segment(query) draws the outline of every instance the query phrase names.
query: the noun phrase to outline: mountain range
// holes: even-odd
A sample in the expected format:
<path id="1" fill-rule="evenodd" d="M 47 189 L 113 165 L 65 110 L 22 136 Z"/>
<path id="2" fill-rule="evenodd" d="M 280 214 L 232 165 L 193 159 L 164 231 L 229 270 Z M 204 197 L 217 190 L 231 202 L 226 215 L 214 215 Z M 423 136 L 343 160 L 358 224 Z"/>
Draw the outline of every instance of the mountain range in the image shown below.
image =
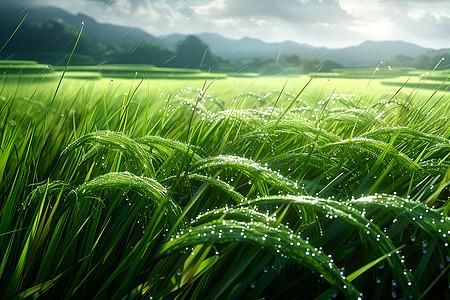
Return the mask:
<path id="1" fill-rule="evenodd" d="M 323 59 L 334 59 L 348 67 L 371 67 L 376 65 L 381 61 L 389 61 L 399 55 L 410 57 L 415 57 L 422 54 L 439 52 L 448 53 L 449 49 L 436 50 L 401 41 L 368 41 L 356 46 L 337 48 L 316 47 L 306 44 L 302 44 L 291 41 L 272 43 L 265 42 L 258 39 L 246 37 L 238 40 L 227 38 L 216 33 L 202 33 L 195 35 L 208 44 L 213 53 L 227 59 L 232 59 L 236 61 L 242 61 L 256 57 L 267 58 L 276 58 L 284 54 L 294 54 L 304 57 Z M 115 43 L 126 43 L 133 44 L 143 41 L 151 41 L 172 50 L 176 48 L 178 42 L 187 36 L 180 34 L 173 34 L 166 36 L 156 36 L 137 28 L 133 28 L 116 25 L 100 23 L 88 16 L 80 14 L 75 15 L 55 7 L 40 7 L 30 9 L 26 22 L 40 23 L 50 18 L 57 18 L 71 25 L 79 27 L 84 20 L 86 24 L 85 31 L 102 39 Z M 3 9 L 0 13 L 0 17 L 3 22 L 19 22 L 23 17 L 23 13 L 18 15 L 16 10 Z"/>
<path id="2" fill-rule="evenodd" d="M 225 58 L 238 60 L 242 60 L 254 57 L 259 57 L 263 58 L 276 57 L 283 54 L 290 54 L 294 53 L 300 56 L 321 59 L 335 59 L 346 66 L 351 67 L 372 66 L 377 64 L 381 61 L 388 61 L 400 54 L 408 56 L 415 57 L 428 51 L 434 51 L 431 49 L 423 48 L 419 46 L 401 41 L 367 41 L 357 46 L 343 48 L 333 49 L 322 47 L 316 47 L 306 44 L 299 44 L 292 41 L 286 41 L 279 43 L 269 43 L 253 38 L 246 37 L 238 40 L 230 39 L 214 33 L 204 33 L 196 35 L 210 46 L 212 52 Z M 160 39 L 160 43 L 172 50 L 176 45 L 174 41 L 183 37 L 179 35 L 171 35 Z"/>

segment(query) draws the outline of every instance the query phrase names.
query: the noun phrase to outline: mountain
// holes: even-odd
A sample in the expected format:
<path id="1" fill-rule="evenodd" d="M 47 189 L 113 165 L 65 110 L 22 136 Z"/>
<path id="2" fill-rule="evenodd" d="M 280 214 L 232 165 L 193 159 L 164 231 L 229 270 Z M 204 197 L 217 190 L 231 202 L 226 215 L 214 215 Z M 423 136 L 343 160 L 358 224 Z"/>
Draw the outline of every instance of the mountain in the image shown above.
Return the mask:
<path id="1" fill-rule="evenodd" d="M 414 44 L 401 41 L 366 41 L 356 46 L 332 49 L 324 47 L 316 47 L 306 44 L 301 44 L 290 41 L 286 41 L 278 43 L 269 43 L 253 38 L 248 37 L 237 40 L 227 38 L 215 33 L 202 33 L 197 35 L 202 40 L 209 45 L 212 52 L 225 58 L 241 61 L 257 57 L 266 58 L 274 58 L 284 54 L 296 54 L 300 56 L 319 59 L 333 59 L 338 61 L 348 67 L 372 67 L 377 65 L 381 61 L 392 61 L 397 55 L 407 56 L 413 58 L 421 54 L 438 52 L 445 52 L 447 49 L 436 50 L 421 47 Z M 168 48 L 174 50 L 178 41 L 184 39 L 186 35 L 176 34 L 172 34 L 159 39 L 159 43 Z"/>
<path id="2" fill-rule="evenodd" d="M 138 28 L 128 27 L 117 25 L 99 23 L 94 19 L 88 16 L 81 14 L 74 15 L 61 9 L 53 7 L 38 7 L 30 9 L 26 21 L 27 22 L 39 23 L 51 18 L 61 19 L 68 24 L 79 28 L 84 20 L 86 25 L 84 29 L 87 32 L 104 40 L 114 43 L 125 43 L 134 44 L 143 41 L 150 41 L 158 43 L 159 38 L 156 37 Z M 3 22 L 13 22 L 18 23 L 23 17 L 25 12 L 18 14 L 16 9 L 8 8 L 0 10 L 0 19 Z"/>
<path id="3" fill-rule="evenodd" d="M 158 39 L 158 43 L 159 43 L 163 46 L 171 50 L 176 50 L 178 42 L 186 38 L 186 35 L 182 34 L 170 34 L 172 35 L 165 36 Z"/>
<path id="4" fill-rule="evenodd" d="M 328 53 L 328 57 L 339 61 L 345 65 L 350 67 L 367 66 L 372 66 L 377 64 L 381 61 L 391 61 L 398 55 L 403 55 L 415 57 L 432 49 L 423 48 L 414 44 L 408 43 L 401 41 L 366 41 L 359 45 L 340 49 L 333 49 Z"/>
<path id="5" fill-rule="evenodd" d="M 422 47 L 401 41 L 368 41 L 356 46 L 334 49 L 323 47 L 316 47 L 291 41 L 272 43 L 265 42 L 258 39 L 246 37 L 238 40 L 227 38 L 215 33 L 202 33 L 197 35 L 202 41 L 209 45 L 211 52 L 226 59 L 230 59 L 240 62 L 258 57 L 263 58 L 276 58 L 282 55 L 295 54 L 299 56 L 322 60 L 327 59 L 333 59 L 348 67 L 373 67 L 381 61 L 391 61 L 398 56 L 406 57 L 411 60 L 419 55 L 436 53 L 436 50 Z M 175 50 L 179 41 L 185 39 L 187 35 L 179 34 L 157 37 L 140 29 L 116 25 L 98 23 L 95 19 L 81 14 L 74 15 L 60 9 L 52 7 L 31 8 L 26 22 L 43 22 L 50 18 L 57 18 L 72 26 L 79 27 L 82 21 L 86 22 L 85 31 L 99 38 L 117 45 L 124 44 L 137 45 L 142 42 L 150 42 L 157 43 L 171 50 Z M 23 18 L 24 12 L 18 14 L 16 9 L 0 9 L 0 19 L 4 22 L 12 21 L 17 23 Z M 449 50 L 441 49 L 442 53 Z"/>
<path id="6" fill-rule="evenodd" d="M 305 44 L 299 44 L 291 41 L 287 41 L 279 43 L 269 43 L 253 38 L 245 38 L 238 40 L 229 39 L 213 33 L 204 33 L 198 35 L 202 40 L 209 44 L 212 51 L 217 54 L 225 58 L 240 60 L 247 59 L 253 57 L 272 58 L 284 54 L 296 54 L 300 56 L 319 59 L 334 59 L 349 67 L 361 67 L 377 65 L 381 61 L 390 61 L 398 55 L 404 55 L 414 57 L 433 50 L 401 41 L 366 41 L 359 45 L 355 46 L 337 49 L 331 49 L 323 47 L 315 47 Z"/>
<path id="7" fill-rule="evenodd" d="M 291 41 L 287 41 L 280 43 L 269 43 L 253 38 L 246 37 L 238 40 L 227 38 L 215 33 L 202 33 L 196 35 L 202 40 L 209 45 L 212 52 L 225 58 L 237 60 L 243 60 L 256 57 L 267 58 L 277 57 L 278 55 L 295 53 L 301 56 L 305 56 L 319 58 L 327 53 L 329 50 L 325 48 L 314 47 L 306 44 L 299 44 Z M 184 39 L 185 35 L 173 34 L 164 37 L 159 40 L 161 44 L 170 49 L 175 49 L 177 41 Z"/>

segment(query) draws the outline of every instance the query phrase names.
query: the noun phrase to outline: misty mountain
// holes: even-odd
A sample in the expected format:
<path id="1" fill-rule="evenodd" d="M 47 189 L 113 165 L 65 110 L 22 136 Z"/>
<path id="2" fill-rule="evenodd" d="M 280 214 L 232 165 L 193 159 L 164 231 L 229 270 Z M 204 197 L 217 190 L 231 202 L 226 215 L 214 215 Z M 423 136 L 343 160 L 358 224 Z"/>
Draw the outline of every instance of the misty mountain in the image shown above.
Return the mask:
<path id="1" fill-rule="evenodd" d="M 305 44 L 299 44 L 291 41 L 287 41 L 279 43 L 269 43 L 253 38 L 245 38 L 238 40 L 229 39 L 213 33 L 206 33 L 197 35 L 208 44 L 213 52 L 225 58 L 240 60 L 256 57 L 268 58 L 286 54 L 296 54 L 300 56 L 319 59 L 334 59 L 349 67 L 364 67 L 377 65 L 381 61 L 390 61 L 398 55 L 404 55 L 414 57 L 433 50 L 401 41 L 367 41 L 357 46 L 335 49 L 331 49 L 323 47 L 315 47 Z"/>
<path id="2" fill-rule="evenodd" d="M 246 37 L 238 40 L 230 39 L 214 33 L 202 33 L 196 35 L 210 46 L 211 50 L 216 54 L 229 59 L 238 60 L 243 60 L 256 57 L 267 58 L 277 57 L 279 55 L 296 53 L 301 56 L 305 56 L 319 58 L 327 53 L 329 49 L 316 47 L 305 44 L 299 44 L 291 41 L 287 41 L 280 43 L 269 43 L 253 38 Z M 175 49 L 178 41 L 184 39 L 186 36 L 179 34 L 173 34 L 161 38 L 158 42 L 170 49 Z"/>
<path id="3" fill-rule="evenodd" d="M 401 55 L 415 57 L 428 51 L 433 50 L 431 49 L 423 48 L 414 44 L 408 43 L 401 41 L 367 41 L 357 46 L 347 47 L 346 48 L 329 50 L 328 57 L 339 61 L 345 65 L 350 67 L 367 66 L 372 66 L 376 65 L 381 61 L 392 61 L 396 56 Z"/>
<path id="4" fill-rule="evenodd" d="M 436 50 L 422 47 L 401 41 L 368 41 L 356 46 L 334 49 L 323 47 L 316 47 L 291 41 L 272 43 L 265 42 L 258 39 L 246 37 L 238 40 L 227 38 L 215 33 L 203 33 L 197 35 L 202 41 L 209 45 L 210 50 L 216 55 L 239 62 L 257 57 L 275 59 L 281 55 L 295 54 L 299 56 L 322 60 L 327 59 L 333 59 L 348 67 L 373 67 L 381 61 L 392 61 L 395 57 L 400 56 L 412 59 L 420 55 L 436 53 Z M 137 45 L 142 42 L 150 42 L 157 43 L 173 51 L 175 50 L 178 42 L 186 38 L 184 34 L 172 34 L 167 36 L 157 37 L 140 29 L 115 25 L 98 23 L 95 19 L 81 14 L 74 15 L 60 9 L 52 7 L 31 8 L 26 22 L 43 22 L 50 18 L 58 18 L 70 25 L 79 27 L 82 21 L 86 22 L 85 31 L 92 35 L 116 45 L 125 44 Z M 4 22 L 9 21 L 17 23 L 23 18 L 24 13 L 19 14 L 15 11 L 6 9 L 0 12 L 0 19 Z M 444 53 L 445 49 L 439 50 Z"/>
<path id="5" fill-rule="evenodd" d="M 156 37 L 142 30 L 141 29 L 116 25 L 99 23 L 94 19 L 88 16 L 81 14 L 74 15 L 64 10 L 53 7 L 39 7 L 27 10 L 29 14 L 26 19 L 26 22 L 31 22 L 36 23 L 43 22 L 51 18 L 60 19 L 69 25 L 77 27 L 81 27 L 81 22 L 85 21 L 86 25 L 84 31 L 104 40 L 117 44 L 124 43 L 134 44 L 143 41 L 149 41 L 158 43 L 159 38 Z M 3 22 L 14 22 L 18 24 L 25 14 L 25 12 L 18 14 L 17 10 L 5 8 L 6 9 L 0 10 L 0 19 Z"/>

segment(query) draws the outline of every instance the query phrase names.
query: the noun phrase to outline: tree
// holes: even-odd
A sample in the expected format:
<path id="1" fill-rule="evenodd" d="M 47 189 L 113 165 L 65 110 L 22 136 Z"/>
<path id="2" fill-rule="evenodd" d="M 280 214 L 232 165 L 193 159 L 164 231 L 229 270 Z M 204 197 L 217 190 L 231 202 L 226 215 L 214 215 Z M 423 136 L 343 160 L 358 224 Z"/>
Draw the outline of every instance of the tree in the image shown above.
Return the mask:
<path id="1" fill-rule="evenodd" d="M 288 54 L 283 57 L 284 59 L 290 66 L 295 67 L 299 66 L 300 61 L 300 57 L 296 54 Z"/>
<path id="2" fill-rule="evenodd" d="M 333 59 L 326 59 L 326 60 L 322 62 L 323 66 L 321 70 L 323 72 L 329 72 L 335 69 L 345 68 L 345 66 L 339 62 Z M 320 66 L 317 67 L 317 68 L 318 69 Z"/>
<path id="3" fill-rule="evenodd" d="M 448 69 L 450 66 L 448 62 L 450 59 L 450 51 L 446 50 L 438 50 L 432 52 L 428 54 L 422 54 L 416 57 L 411 63 L 412 66 L 416 68 L 423 69 L 433 69 L 440 61 L 440 63 L 437 69 Z M 440 60 L 445 59 L 442 61 Z"/>
<path id="4" fill-rule="evenodd" d="M 55 18 L 51 18 L 42 23 L 31 23 L 23 24 L 9 44 L 4 50 L 4 56 L 16 59 L 26 59 L 37 60 L 38 62 L 50 64 L 64 64 L 67 60 L 67 53 L 70 53 L 77 38 L 80 29 L 65 23 L 60 19 Z M 70 64 L 93 64 L 99 61 L 104 61 L 107 52 L 114 47 L 108 43 L 93 36 L 88 33 L 84 33 L 81 37 L 78 44 L 73 58 Z M 0 31 L 0 40 L 6 40 L 8 37 L 8 30 Z M 0 26 L 12 26 L 8 23 L 3 23 Z"/>
<path id="5" fill-rule="evenodd" d="M 172 61 L 176 66 L 180 66 L 188 68 L 201 69 L 207 70 L 216 68 L 218 64 L 216 57 L 210 52 L 209 46 L 200 39 L 193 35 L 189 35 L 183 40 L 178 43 L 177 48 L 177 57 Z"/>
<path id="6" fill-rule="evenodd" d="M 307 57 L 302 57 L 298 60 L 300 61 L 300 66 L 303 72 L 312 72 L 316 71 L 316 69 L 315 62 L 311 59 Z"/>
<path id="7" fill-rule="evenodd" d="M 139 44 L 133 46 L 125 51 L 123 50 L 116 54 L 112 58 L 113 63 L 143 64 L 149 64 L 157 66 L 165 66 L 170 59 L 175 56 L 175 53 L 161 46 L 150 41 L 145 41 L 143 42 L 139 42 Z"/>
<path id="8" fill-rule="evenodd" d="M 414 59 L 414 57 L 402 54 L 399 54 L 394 57 L 391 63 L 392 66 L 401 67 L 409 67 Z"/>

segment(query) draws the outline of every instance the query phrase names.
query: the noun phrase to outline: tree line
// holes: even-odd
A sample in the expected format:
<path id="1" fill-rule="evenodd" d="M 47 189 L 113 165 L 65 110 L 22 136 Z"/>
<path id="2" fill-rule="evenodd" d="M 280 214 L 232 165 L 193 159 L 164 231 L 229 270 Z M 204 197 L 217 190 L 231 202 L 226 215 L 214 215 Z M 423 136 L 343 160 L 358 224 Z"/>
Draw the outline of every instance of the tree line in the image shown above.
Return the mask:
<path id="1" fill-rule="evenodd" d="M 138 41 L 134 44 L 124 43 L 111 43 L 87 32 L 82 35 L 71 63 L 75 65 L 92 65 L 101 63 L 120 64 L 149 64 L 161 67 L 189 68 L 227 72 L 235 72 L 239 70 L 258 73 L 262 75 L 272 75 L 280 73 L 306 73 L 313 72 L 323 65 L 322 70 L 327 71 L 346 67 L 334 59 L 319 59 L 299 56 L 295 54 L 288 54 L 273 58 L 254 58 L 238 62 L 220 57 L 212 53 L 208 45 L 194 35 L 190 35 L 179 41 L 175 50 L 171 50 L 151 41 Z M 64 65 L 67 60 L 67 54 L 71 52 L 75 39 L 78 34 L 79 29 L 64 22 L 60 19 L 53 18 L 41 23 L 31 23 L 23 24 L 0 55 L 0 59 L 25 59 L 53 65 Z M 442 53 L 437 52 L 413 57 L 402 55 L 395 56 L 390 63 L 393 66 L 406 66 L 427 69 L 442 57 Z M 11 33 L 4 29 L 12 24 L 2 23 L 0 27 L 0 44 L 8 39 Z M 444 63 L 438 68 L 445 68 L 450 67 L 448 63 Z M 447 51 L 443 57 L 450 59 Z"/>

